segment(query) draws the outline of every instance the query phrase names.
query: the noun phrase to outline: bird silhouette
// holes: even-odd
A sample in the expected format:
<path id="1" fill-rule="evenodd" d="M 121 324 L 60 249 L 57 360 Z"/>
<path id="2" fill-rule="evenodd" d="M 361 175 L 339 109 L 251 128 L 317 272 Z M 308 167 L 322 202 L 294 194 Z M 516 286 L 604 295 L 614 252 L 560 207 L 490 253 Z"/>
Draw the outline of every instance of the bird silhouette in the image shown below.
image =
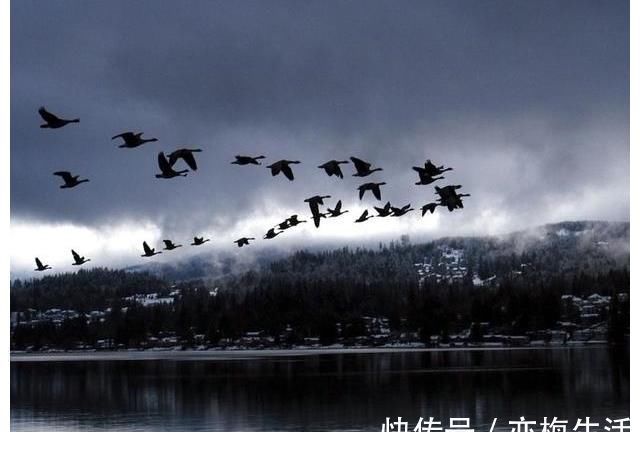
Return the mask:
<path id="1" fill-rule="evenodd" d="M 65 183 L 59 187 L 63 189 L 72 188 L 82 183 L 89 182 L 89 179 L 79 179 L 79 175 L 73 176 L 69 171 L 57 171 L 52 174 L 62 178 Z"/>
<path id="2" fill-rule="evenodd" d="M 293 227 L 306 222 L 306 220 L 300 220 L 298 219 L 298 215 L 291 215 L 287 220 L 289 224 L 289 225 Z"/>
<path id="3" fill-rule="evenodd" d="M 391 206 L 390 202 L 387 202 L 382 208 L 376 207 L 374 205 L 374 209 L 378 212 L 378 217 L 386 217 L 390 215 L 391 215 L 392 211 L 391 210 Z"/>
<path id="4" fill-rule="evenodd" d="M 261 165 L 261 162 L 257 161 L 260 159 L 264 159 L 266 157 L 262 155 L 254 157 L 248 156 L 236 155 L 235 157 L 235 161 L 231 162 L 231 164 L 244 165 L 252 164 L 255 165 Z"/>
<path id="5" fill-rule="evenodd" d="M 359 195 L 359 199 L 362 200 L 364 195 L 367 191 L 371 191 L 374 196 L 377 200 L 381 200 L 381 195 L 380 186 L 387 184 L 384 182 L 377 183 L 366 183 L 358 187 Z"/>
<path id="6" fill-rule="evenodd" d="M 81 121 L 78 119 L 71 119 L 73 120 L 62 119 L 46 110 L 45 107 L 40 107 L 38 111 L 40 115 L 45 122 L 46 123 L 39 126 L 42 128 L 49 128 L 53 129 L 60 128 L 70 123 L 78 123 Z"/>
<path id="7" fill-rule="evenodd" d="M 163 152 L 158 153 L 158 163 L 161 173 L 155 175 L 156 178 L 169 179 L 179 176 L 186 176 L 187 170 L 175 171 L 172 166 L 168 161 Z"/>
<path id="8" fill-rule="evenodd" d="M 433 214 L 438 205 L 437 203 L 432 202 L 426 204 L 421 207 L 422 216 L 424 216 L 426 213 L 428 211 Z"/>
<path id="9" fill-rule="evenodd" d="M 83 256 L 81 256 L 76 252 L 72 249 L 71 251 L 74 261 L 75 262 L 71 265 L 78 266 L 82 265 L 85 263 L 91 260 L 92 259 L 87 259 Z"/>
<path id="10" fill-rule="evenodd" d="M 194 236 L 193 241 L 190 245 L 194 246 L 198 246 L 203 244 L 206 242 L 210 241 L 210 239 L 205 239 L 202 237 L 200 237 Z"/>
<path id="11" fill-rule="evenodd" d="M 329 195 L 325 195 L 323 196 L 317 195 L 304 200 L 304 202 L 308 202 L 312 215 L 316 229 L 320 224 L 320 218 L 324 218 L 324 215 L 320 214 L 319 209 L 319 205 L 323 205 L 323 200 L 332 197 Z"/>
<path id="12" fill-rule="evenodd" d="M 455 191 L 463 187 L 460 185 L 449 185 L 442 188 L 435 186 L 436 193 L 441 197 L 438 201 L 439 205 L 446 206 L 450 212 L 458 208 L 462 209 L 464 207 L 461 198 L 464 197 L 470 196 L 470 194 L 459 194 Z"/>
<path id="13" fill-rule="evenodd" d="M 255 240 L 255 238 L 249 237 L 242 237 L 242 238 L 235 240 L 234 243 L 236 243 L 238 247 L 242 247 L 246 245 L 249 245 L 249 241 L 251 240 Z"/>
<path id="14" fill-rule="evenodd" d="M 161 251 L 156 252 L 154 248 L 150 248 L 146 241 L 143 241 L 143 244 L 144 254 L 141 255 L 141 257 L 151 257 L 155 255 L 160 254 L 163 252 Z"/>
<path id="15" fill-rule="evenodd" d="M 342 179 L 344 176 L 341 169 L 339 165 L 348 163 L 348 161 L 343 161 L 331 160 L 317 167 L 325 170 L 325 171 L 328 176 L 332 176 L 334 175 Z"/>
<path id="16" fill-rule="evenodd" d="M 271 169 L 272 176 L 277 176 L 281 171 L 290 181 L 294 181 L 294 177 L 293 172 L 290 166 L 292 164 L 298 164 L 301 162 L 299 161 L 284 160 L 280 160 L 266 167 Z"/>
<path id="17" fill-rule="evenodd" d="M 159 141 L 155 138 L 151 138 L 147 139 L 142 138 L 143 132 L 136 133 L 132 132 L 126 132 L 116 135 L 111 138 L 113 140 L 120 137 L 123 141 L 123 143 L 117 147 L 122 148 L 134 148 L 142 145 L 149 142 L 154 142 Z"/>
<path id="18" fill-rule="evenodd" d="M 399 217 L 404 215 L 410 211 L 415 210 L 409 206 L 411 205 L 409 204 L 406 205 L 400 208 L 391 206 L 392 214 L 391 216 Z"/>
<path id="19" fill-rule="evenodd" d="M 169 164 L 172 168 L 174 166 L 178 159 L 182 159 L 189 167 L 192 170 L 197 170 L 197 164 L 193 152 L 202 152 L 202 149 L 191 149 L 181 148 L 183 149 L 178 149 L 172 152 L 168 155 L 169 160 Z"/>
<path id="20" fill-rule="evenodd" d="M 280 223 L 276 226 L 278 229 L 283 231 L 291 227 L 292 227 L 288 219 L 287 219 Z"/>
<path id="21" fill-rule="evenodd" d="M 43 265 L 39 258 L 37 257 L 35 258 L 36 266 L 37 268 L 33 270 L 36 271 L 44 271 L 52 268 L 47 264 L 48 265 Z"/>
<path id="22" fill-rule="evenodd" d="M 183 246 L 180 244 L 175 244 L 170 240 L 163 240 L 165 246 L 164 250 L 173 250 L 177 248 Z"/>
<path id="23" fill-rule="evenodd" d="M 418 172 L 419 180 L 415 185 L 428 185 L 439 179 L 444 179 L 444 177 L 442 176 L 435 177 L 429 173 L 427 169 L 420 167 L 414 166 L 413 169 Z"/>
<path id="24" fill-rule="evenodd" d="M 274 230 L 274 228 L 270 228 L 272 229 L 269 229 L 263 238 L 264 239 L 272 239 L 276 237 L 278 235 L 284 232 L 282 231 L 280 231 L 276 233 Z"/>
<path id="25" fill-rule="evenodd" d="M 382 171 L 382 168 L 377 168 L 371 169 L 372 164 L 355 157 L 349 157 L 355 166 L 356 172 L 353 176 L 358 177 L 365 177 L 371 174 L 376 171 Z"/>
<path id="26" fill-rule="evenodd" d="M 450 167 L 446 168 L 445 169 L 443 165 L 438 166 L 434 165 L 431 161 L 432 160 L 427 160 L 425 163 L 423 168 L 426 173 L 430 176 L 437 176 L 447 171 L 450 171 L 454 169 Z M 416 168 L 421 168 L 419 167 L 412 167 L 418 171 Z"/>
<path id="27" fill-rule="evenodd" d="M 354 221 L 357 223 L 363 222 L 371 218 L 373 218 L 373 215 L 369 216 L 368 214 L 368 210 L 365 209 L 364 211 L 359 218 Z"/>
<path id="28" fill-rule="evenodd" d="M 327 209 L 329 214 L 330 214 L 330 217 L 337 217 L 348 212 L 348 210 L 346 210 L 342 211 L 342 202 L 343 201 L 339 200 L 336 205 L 334 209 L 329 208 Z"/>

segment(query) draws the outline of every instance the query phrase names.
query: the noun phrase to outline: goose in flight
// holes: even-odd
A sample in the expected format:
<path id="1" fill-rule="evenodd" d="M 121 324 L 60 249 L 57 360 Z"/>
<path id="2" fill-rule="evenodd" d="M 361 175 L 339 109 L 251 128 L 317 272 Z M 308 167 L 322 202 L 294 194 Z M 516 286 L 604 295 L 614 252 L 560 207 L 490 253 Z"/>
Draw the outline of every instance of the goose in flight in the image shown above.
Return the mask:
<path id="1" fill-rule="evenodd" d="M 231 164 L 244 165 L 252 164 L 255 165 L 261 165 L 261 162 L 257 161 L 266 157 L 262 155 L 254 157 L 248 156 L 236 155 L 235 157 L 235 161 L 231 162 Z"/>
<path id="2" fill-rule="evenodd" d="M 445 179 L 441 176 L 434 177 L 427 169 L 420 167 L 414 166 L 413 169 L 418 172 L 419 180 L 415 185 L 428 185 L 439 179 Z"/>
<path id="3" fill-rule="evenodd" d="M 365 177 L 371 174 L 376 171 L 382 171 L 382 168 L 377 168 L 371 169 L 372 164 L 364 161 L 355 157 L 349 157 L 355 166 L 356 172 L 353 176 L 358 177 Z"/>
<path id="4" fill-rule="evenodd" d="M 357 223 L 363 222 L 371 218 L 373 218 L 373 215 L 368 215 L 368 210 L 365 209 L 364 211 L 359 218 L 354 221 Z"/>
<path id="5" fill-rule="evenodd" d="M 45 107 L 40 107 L 38 111 L 40 115 L 45 122 L 46 123 L 39 126 L 42 128 L 52 128 L 50 129 L 60 128 L 70 123 L 79 123 L 80 121 L 79 119 L 75 119 L 69 120 L 60 118 L 46 110 Z"/>
<path id="6" fill-rule="evenodd" d="M 249 245 L 249 241 L 251 240 L 255 240 L 255 238 L 249 237 L 242 237 L 242 238 L 235 240 L 234 243 L 236 243 L 238 247 L 242 247 L 246 245 Z"/>
<path id="7" fill-rule="evenodd" d="M 155 175 L 156 178 L 169 179 L 179 176 L 186 176 L 187 170 L 175 171 L 165 156 L 163 152 L 158 153 L 158 163 L 161 173 Z"/>
<path id="8" fill-rule="evenodd" d="M 168 155 L 169 159 L 169 164 L 172 168 L 174 166 L 178 159 L 182 159 L 189 167 L 192 170 L 197 170 L 197 164 L 193 152 L 202 152 L 202 149 L 191 149 L 181 148 L 183 149 L 178 149 L 172 152 Z"/>
<path id="9" fill-rule="evenodd" d="M 359 195 L 359 199 L 362 200 L 364 195 L 367 191 L 371 191 L 374 196 L 377 200 L 381 200 L 381 195 L 380 186 L 386 184 L 384 181 L 379 183 L 367 183 L 362 185 L 358 187 Z"/>
<path id="10" fill-rule="evenodd" d="M 35 258 L 36 266 L 37 268 L 33 271 L 44 271 L 52 268 L 47 264 L 45 265 L 44 266 L 38 257 Z"/>
<path id="11" fill-rule="evenodd" d="M 286 220 L 285 220 L 277 225 L 277 227 L 278 229 L 283 231 L 291 227 L 293 227 L 292 226 L 287 218 Z"/>
<path id="12" fill-rule="evenodd" d="M 278 235 L 284 232 L 282 231 L 280 231 L 276 233 L 274 230 L 274 228 L 270 228 L 272 229 L 269 229 L 263 238 L 264 239 L 272 239 L 276 237 Z"/>
<path id="13" fill-rule="evenodd" d="M 59 187 L 63 189 L 68 188 L 72 188 L 80 184 L 85 182 L 89 182 L 89 179 L 79 179 L 79 175 L 73 176 L 69 171 L 57 171 L 52 174 L 62 178 L 65 183 Z"/>
<path id="14" fill-rule="evenodd" d="M 413 169 L 417 171 L 424 170 L 428 176 L 436 176 L 440 175 L 444 172 L 454 170 L 450 167 L 446 168 L 442 165 L 438 166 L 434 165 L 431 160 L 427 160 L 425 163 L 423 168 L 419 167 L 413 167 Z M 417 169 L 420 168 L 420 170 Z"/>
<path id="15" fill-rule="evenodd" d="M 194 246 L 198 246 L 203 244 L 206 242 L 210 241 L 210 239 L 205 239 L 202 237 L 200 237 L 194 236 L 193 241 L 190 245 Z"/>
<path id="16" fill-rule="evenodd" d="M 298 219 L 298 215 L 291 215 L 287 220 L 289 224 L 289 225 L 293 227 L 306 222 L 306 220 L 300 220 Z"/>
<path id="17" fill-rule="evenodd" d="M 325 171 L 328 176 L 332 176 L 334 175 L 342 179 L 344 176 L 341 169 L 339 165 L 348 163 L 348 161 L 343 161 L 331 160 L 317 167 L 325 170 Z"/>
<path id="18" fill-rule="evenodd" d="M 374 205 L 374 209 L 378 212 L 378 217 L 386 217 L 390 215 L 391 215 L 392 211 L 391 210 L 391 206 L 390 202 L 387 202 L 382 208 L 376 207 Z"/>
<path id="19" fill-rule="evenodd" d="M 459 194 L 455 191 L 463 187 L 460 185 L 450 185 L 442 188 L 435 186 L 436 193 L 441 197 L 438 201 L 439 204 L 447 207 L 450 212 L 458 208 L 464 208 L 461 197 L 467 197 L 471 194 Z"/>
<path id="20" fill-rule="evenodd" d="M 327 209 L 329 214 L 330 214 L 330 217 L 337 217 L 348 212 L 348 210 L 341 210 L 342 208 L 342 202 L 343 201 L 339 200 L 336 205 L 334 209 L 329 208 Z"/>
<path id="21" fill-rule="evenodd" d="M 164 250 L 173 250 L 177 248 L 183 246 L 180 244 L 175 244 L 170 240 L 163 240 L 165 246 Z"/>
<path id="22" fill-rule="evenodd" d="M 301 161 L 280 160 L 266 167 L 271 169 L 272 176 L 277 176 L 281 171 L 290 181 L 294 181 L 294 177 L 293 172 L 290 166 L 292 164 L 299 164 Z"/>
<path id="23" fill-rule="evenodd" d="M 78 266 L 82 265 L 85 263 L 91 260 L 92 259 L 87 259 L 83 256 L 81 256 L 76 252 L 73 249 L 71 250 L 74 261 L 75 262 L 71 265 Z"/>
<path id="24" fill-rule="evenodd" d="M 325 195 L 323 196 L 317 195 L 306 199 L 303 201 L 308 203 L 316 229 L 320 224 L 320 219 L 325 216 L 319 212 L 319 205 L 323 205 L 323 200 L 332 197 L 329 195 Z"/>
<path id="25" fill-rule="evenodd" d="M 154 248 L 149 247 L 149 246 L 146 241 L 143 241 L 143 245 L 144 253 L 141 257 L 151 257 L 155 255 L 160 254 L 163 252 L 161 251 L 156 252 Z"/>
<path id="26" fill-rule="evenodd" d="M 120 137 L 123 141 L 123 143 L 117 147 L 122 148 L 134 148 L 142 145 L 149 142 L 154 142 L 159 141 L 155 138 L 150 138 L 148 139 L 142 138 L 143 132 L 136 133 L 132 132 L 126 132 L 116 135 L 111 138 L 113 140 Z"/>
<path id="27" fill-rule="evenodd" d="M 421 207 L 422 216 L 424 216 L 426 213 L 428 211 L 433 214 L 438 205 L 437 203 L 432 202 L 426 204 Z"/>
<path id="28" fill-rule="evenodd" d="M 391 206 L 392 214 L 391 216 L 399 217 L 404 215 L 410 211 L 414 210 L 414 208 L 411 208 L 409 203 L 406 205 L 400 208 Z"/>

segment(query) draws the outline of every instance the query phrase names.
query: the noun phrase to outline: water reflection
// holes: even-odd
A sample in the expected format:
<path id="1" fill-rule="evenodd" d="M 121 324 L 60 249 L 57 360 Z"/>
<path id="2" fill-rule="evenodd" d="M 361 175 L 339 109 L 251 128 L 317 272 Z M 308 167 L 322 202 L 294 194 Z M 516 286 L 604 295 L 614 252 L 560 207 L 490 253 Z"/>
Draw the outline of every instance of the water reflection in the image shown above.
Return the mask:
<path id="1" fill-rule="evenodd" d="M 629 350 L 591 348 L 448 351 L 262 357 L 242 360 L 149 360 L 42 362 L 11 362 L 11 430 L 285 430 L 378 430 L 385 417 L 402 417 L 414 423 L 419 417 L 433 416 L 446 422 L 450 417 L 469 417 L 474 428 L 486 430 L 495 416 L 505 423 L 521 416 L 541 420 L 543 416 L 564 418 L 575 421 L 578 417 L 625 417 L 629 415 Z"/>

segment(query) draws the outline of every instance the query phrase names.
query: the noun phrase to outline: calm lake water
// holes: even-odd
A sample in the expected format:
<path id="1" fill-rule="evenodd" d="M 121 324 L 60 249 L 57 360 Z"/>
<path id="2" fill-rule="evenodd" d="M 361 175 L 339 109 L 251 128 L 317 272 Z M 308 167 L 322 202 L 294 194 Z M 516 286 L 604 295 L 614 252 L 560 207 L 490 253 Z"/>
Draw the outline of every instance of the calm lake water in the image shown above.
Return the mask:
<path id="1" fill-rule="evenodd" d="M 447 427 L 451 417 L 468 417 L 477 430 L 487 430 L 495 417 L 497 429 L 511 429 L 507 422 L 522 417 L 540 422 L 544 416 L 567 419 L 572 427 L 578 418 L 588 416 L 604 425 L 605 417 L 620 418 L 629 416 L 629 351 L 604 347 L 573 348 L 411 351 L 306 352 L 288 353 L 160 352 L 98 353 L 68 357 L 22 355 L 11 357 L 11 431 L 89 430 L 203 431 L 306 431 L 351 430 L 379 431 L 386 417 L 403 417 L 412 428 L 420 417 L 434 417 Z"/>

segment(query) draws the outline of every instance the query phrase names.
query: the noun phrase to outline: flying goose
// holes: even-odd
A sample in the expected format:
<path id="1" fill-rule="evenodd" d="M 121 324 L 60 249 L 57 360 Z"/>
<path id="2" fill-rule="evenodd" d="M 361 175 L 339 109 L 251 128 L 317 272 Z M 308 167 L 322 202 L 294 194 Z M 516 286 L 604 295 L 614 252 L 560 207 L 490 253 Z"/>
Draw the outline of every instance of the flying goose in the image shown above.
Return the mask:
<path id="1" fill-rule="evenodd" d="M 120 137 L 123 141 L 123 143 L 117 147 L 122 148 L 134 148 L 142 145 L 149 142 L 154 142 L 159 141 L 155 138 L 150 138 L 148 139 L 142 138 L 143 132 L 136 133 L 132 132 L 126 132 L 116 135 L 111 138 L 113 140 Z"/>
<path id="2" fill-rule="evenodd" d="M 354 221 L 357 223 L 363 222 L 371 218 L 373 218 L 373 215 L 369 216 L 368 214 L 368 210 L 365 209 L 364 211 L 359 218 Z"/>
<path id="3" fill-rule="evenodd" d="M 415 185 L 428 185 L 439 179 L 444 179 L 444 177 L 442 176 L 435 177 L 431 174 L 425 168 L 414 166 L 413 169 L 418 172 L 419 180 Z"/>
<path id="4" fill-rule="evenodd" d="M 83 256 L 81 256 L 76 252 L 73 249 L 71 250 L 74 261 L 75 262 L 71 265 L 78 266 L 82 265 L 85 263 L 91 260 L 92 259 L 87 259 Z"/>
<path id="5" fill-rule="evenodd" d="M 170 240 L 163 240 L 165 246 L 164 250 L 173 250 L 177 248 L 183 246 L 180 244 L 175 244 Z"/>
<path id="6" fill-rule="evenodd" d="M 288 221 L 290 226 L 297 226 L 298 224 L 306 222 L 306 220 L 300 220 L 298 219 L 298 215 L 292 215 L 286 220 Z"/>
<path id="7" fill-rule="evenodd" d="M 178 149 L 172 152 L 168 155 L 169 159 L 169 164 L 172 168 L 174 166 L 178 159 L 182 159 L 189 167 L 192 170 L 197 170 L 197 164 L 193 152 L 202 152 L 202 149 L 191 149 L 181 148 L 183 149 Z"/>
<path id="8" fill-rule="evenodd" d="M 428 211 L 433 214 L 438 205 L 437 203 L 432 202 L 426 204 L 421 207 L 422 216 L 424 216 L 426 213 Z"/>
<path id="9" fill-rule="evenodd" d="M 35 260 L 37 268 L 33 270 L 36 271 L 44 271 L 52 268 L 47 264 L 45 265 L 44 266 L 38 257 L 36 257 Z"/>
<path id="10" fill-rule="evenodd" d="M 193 241 L 190 245 L 194 246 L 198 246 L 203 244 L 206 242 L 210 241 L 210 239 L 209 238 L 205 239 L 202 237 L 200 237 L 194 236 Z"/>
<path id="11" fill-rule="evenodd" d="M 358 177 L 365 177 L 371 174 L 376 171 L 382 171 L 382 168 L 377 168 L 371 169 L 372 164 L 355 157 L 349 157 L 355 166 L 356 172 L 353 176 Z"/>
<path id="12" fill-rule="evenodd" d="M 367 191 L 371 191 L 377 200 L 381 200 L 380 186 L 386 184 L 384 181 L 379 183 L 366 183 L 358 187 L 359 195 L 359 199 L 362 200 L 364 195 Z"/>
<path id="13" fill-rule="evenodd" d="M 411 208 L 409 203 L 406 205 L 400 208 L 391 206 L 392 213 L 393 212 L 391 216 L 399 217 L 404 215 L 410 211 L 414 210 L 414 208 Z"/>
<path id="14" fill-rule="evenodd" d="M 242 238 L 235 240 L 234 243 L 236 243 L 238 247 L 242 247 L 246 245 L 249 245 L 249 241 L 251 240 L 255 240 L 255 238 L 249 237 L 242 237 Z"/>
<path id="15" fill-rule="evenodd" d="M 231 164 L 244 165 L 252 164 L 255 165 L 261 165 L 261 162 L 257 161 L 260 159 L 264 159 L 266 157 L 262 155 L 254 157 L 248 156 L 236 155 L 235 157 L 235 161 L 231 162 Z"/>
<path id="16" fill-rule="evenodd" d="M 89 182 L 89 179 L 79 179 L 79 175 L 73 176 L 69 171 L 57 171 L 52 174 L 63 178 L 64 184 L 59 187 L 63 189 L 68 188 L 72 188 L 80 184 L 85 182 Z"/>
<path id="17" fill-rule="evenodd" d="M 294 179 L 293 171 L 289 165 L 294 164 L 298 164 L 301 162 L 299 161 L 284 160 L 280 160 L 266 167 L 271 169 L 272 176 L 276 176 L 281 172 L 291 181 L 295 180 Z"/>
<path id="18" fill-rule="evenodd" d="M 337 217 L 348 212 L 348 210 L 346 210 L 342 211 L 342 202 L 343 201 L 339 200 L 336 205 L 334 209 L 329 208 L 327 209 L 329 214 L 330 214 L 330 217 Z"/>
<path id="19" fill-rule="evenodd" d="M 160 254 L 163 252 L 161 251 L 156 252 L 154 248 L 150 248 L 146 241 L 143 241 L 143 245 L 144 253 L 141 257 L 151 257 L 155 255 Z"/>
<path id="20" fill-rule="evenodd" d="M 423 170 L 430 176 L 437 176 L 447 171 L 454 170 L 451 167 L 445 168 L 441 165 L 442 166 L 437 166 L 432 163 L 431 160 L 427 160 L 424 165 L 424 168 L 417 167 L 413 167 L 414 170 L 419 171 L 417 168 Z"/>
<path id="21" fill-rule="evenodd" d="M 42 128 L 52 128 L 50 129 L 60 128 L 70 123 L 79 123 L 80 121 L 79 119 L 75 119 L 69 120 L 60 118 L 46 110 L 45 107 L 40 107 L 38 111 L 43 120 L 47 123 L 39 126 Z"/>
<path id="22" fill-rule="evenodd" d="M 154 176 L 157 178 L 170 179 L 179 176 L 186 176 L 187 170 L 175 171 L 172 166 L 168 161 L 163 152 L 158 153 L 158 163 L 161 173 Z"/>
<path id="23" fill-rule="evenodd" d="M 320 218 L 324 218 L 324 215 L 320 214 L 319 209 L 319 205 L 323 205 L 323 200 L 332 197 L 329 195 L 325 195 L 323 196 L 317 195 L 304 200 L 304 202 L 308 202 L 312 215 L 316 229 L 320 224 Z"/>
<path id="24" fill-rule="evenodd" d="M 374 205 L 374 209 L 378 212 L 378 217 L 386 217 L 390 215 L 391 215 L 392 211 L 391 210 L 391 206 L 390 202 L 387 202 L 382 208 L 376 207 Z"/>
<path id="25" fill-rule="evenodd" d="M 278 235 L 284 232 L 282 231 L 280 231 L 276 233 L 274 230 L 274 228 L 270 228 L 272 229 L 269 229 L 263 238 L 264 239 L 272 239 L 276 237 Z"/>
<path id="26" fill-rule="evenodd" d="M 328 176 L 332 176 L 334 175 L 342 179 L 344 176 L 341 169 L 339 165 L 348 163 L 348 161 L 343 161 L 331 160 L 317 167 L 325 170 L 325 171 Z"/>

